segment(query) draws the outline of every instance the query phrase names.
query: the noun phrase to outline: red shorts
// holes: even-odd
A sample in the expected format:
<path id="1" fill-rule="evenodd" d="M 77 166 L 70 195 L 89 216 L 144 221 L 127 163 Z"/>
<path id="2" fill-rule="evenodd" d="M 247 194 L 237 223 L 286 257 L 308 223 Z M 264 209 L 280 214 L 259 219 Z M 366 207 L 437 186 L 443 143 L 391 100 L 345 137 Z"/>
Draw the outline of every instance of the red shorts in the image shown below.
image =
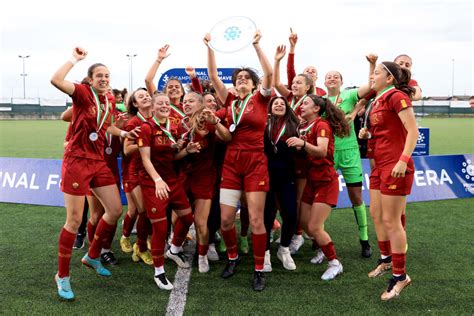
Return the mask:
<path id="1" fill-rule="evenodd" d="M 221 188 L 237 190 L 243 190 L 246 192 L 257 192 L 262 191 L 267 192 L 269 189 L 269 184 L 268 163 L 267 158 L 263 151 L 262 152 L 256 151 L 232 150 L 227 149 L 222 171 Z"/>
<path id="2" fill-rule="evenodd" d="M 412 186 L 414 179 L 414 173 L 406 173 L 404 177 L 399 178 L 395 178 L 391 176 L 391 169 L 380 169 L 376 167 L 372 170 L 370 177 L 370 190 L 380 190 L 381 194 L 388 195 L 401 196 L 410 195 Z"/>
<path id="3" fill-rule="evenodd" d="M 308 180 L 304 189 L 301 201 L 307 204 L 311 205 L 314 203 L 324 203 L 334 207 L 337 205 L 339 192 L 339 185 L 338 178 L 335 178 L 329 181 L 316 181 Z"/>
<path id="4" fill-rule="evenodd" d="M 142 191 L 144 205 L 147 212 L 148 217 L 151 219 L 160 219 L 166 216 L 166 211 L 168 206 L 175 210 L 181 210 L 185 209 L 190 208 L 190 205 L 183 188 L 178 179 L 168 179 L 166 182 L 170 190 L 168 199 L 162 200 L 156 196 L 155 191 L 155 186 L 145 185 L 142 183 L 141 187 Z"/>
<path id="5" fill-rule="evenodd" d="M 194 172 L 183 175 L 185 191 L 189 194 L 193 200 L 202 199 L 206 200 L 213 198 L 215 190 L 216 178 L 216 172 L 214 171 L 205 172 L 199 171 L 201 172 Z"/>
<path id="6" fill-rule="evenodd" d="M 296 160 L 296 178 L 299 179 L 306 179 L 308 178 L 309 166 L 309 161 L 306 156 L 304 157 L 297 157 Z"/>
<path id="7" fill-rule="evenodd" d="M 123 189 L 125 193 L 129 193 L 133 191 L 139 184 L 138 173 L 131 173 L 129 170 L 127 173 L 123 173 L 122 175 Z"/>
<path id="8" fill-rule="evenodd" d="M 95 160 L 77 157 L 67 156 L 63 159 L 62 168 L 62 175 L 61 188 L 62 192 L 73 195 L 82 196 L 87 195 L 90 188 L 101 187 L 109 185 L 116 184 L 114 176 L 104 160 Z"/>

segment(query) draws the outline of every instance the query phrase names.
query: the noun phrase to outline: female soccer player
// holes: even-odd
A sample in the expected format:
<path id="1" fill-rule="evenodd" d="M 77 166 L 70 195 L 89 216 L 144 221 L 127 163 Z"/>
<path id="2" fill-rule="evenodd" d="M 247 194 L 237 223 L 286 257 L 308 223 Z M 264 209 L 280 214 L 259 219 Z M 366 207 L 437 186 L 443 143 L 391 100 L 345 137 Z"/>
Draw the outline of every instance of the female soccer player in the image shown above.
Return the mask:
<path id="1" fill-rule="evenodd" d="M 241 190 L 245 191 L 248 207 L 253 240 L 255 269 L 253 285 L 254 290 L 259 291 L 263 290 L 265 286 L 265 278 L 263 272 L 263 268 L 266 243 L 266 233 L 264 223 L 264 208 L 266 193 L 269 188 L 269 183 L 267 159 L 264 153 L 264 145 L 263 138 L 267 117 L 267 107 L 271 92 L 272 67 L 259 45 L 261 34 L 258 30 L 253 38 L 253 44 L 262 67 L 264 75 L 260 88 L 253 94 L 257 88 L 259 81 L 257 74 L 249 68 L 237 69 L 233 75 L 233 84 L 238 94 L 237 97 L 230 93 L 218 76 L 214 53 L 209 46 L 210 35 L 206 34 L 204 42 L 208 48 L 208 68 L 210 79 L 216 91 L 218 98 L 226 105 L 226 109 L 221 109 L 217 115 L 226 122 L 232 135 L 232 140 L 228 146 L 223 168 L 220 197 L 221 207 L 221 230 L 226 245 L 229 262 L 221 275 L 224 279 L 234 275 L 236 266 L 240 259 L 237 252 L 236 232 L 234 224 L 237 204 L 240 199 Z"/>
<path id="2" fill-rule="evenodd" d="M 190 154 L 185 147 L 175 158 L 181 159 L 181 175 L 185 178 L 184 185 L 192 202 L 194 211 L 194 221 L 196 229 L 198 254 L 198 269 L 200 273 L 205 273 L 209 271 L 209 266 L 207 254 L 209 247 L 209 231 L 207 225 L 216 179 L 216 169 L 213 162 L 214 150 L 216 140 L 216 136 L 222 140 L 227 142 L 231 140 L 231 136 L 228 130 L 221 124 L 219 119 L 212 112 L 204 106 L 204 100 L 202 96 L 195 92 L 191 92 L 185 95 L 183 103 L 183 110 L 186 115 L 185 119 L 183 119 L 179 133 L 186 144 L 191 143 L 198 143 L 200 148 L 198 153 Z"/>
<path id="3" fill-rule="evenodd" d="M 182 245 L 190 226 L 193 222 L 193 215 L 186 194 L 174 169 L 173 162 L 179 146 L 177 139 L 177 130 L 171 128 L 169 117 L 171 110 L 169 97 L 160 93 L 155 93 L 152 100 L 154 114 L 153 122 L 144 122 L 141 127 L 141 131 L 138 143 L 143 166 L 140 170 L 140 186 L 143 192 L 144 206 L 151 221 L 153 230 L 151 244 L 151 250 L 155 271 L 154 280 L 160 289 L 171 290 L 173 286 L 166 277 L 164 267 L 164 253 L 167 231 L 167 221 L 166 211 L 169 205 L 178 216 L 174 229 L 174 235 L 170 249 L 166 253 L 168 258 L 174 261 L 182 268 L 190 268 L 189 263 L 185 260 L 182 249 Z M 188 144 L 187 152 L 193 152 L 197 150 L 195 146 Z"/>
<path id="4" fill-rule="evenodd" d="M 400 220 L 401 215 L 406 206 L 406 196 L 411 192 L 414 176 L 414 164 L 411 156 L 416 144 L 418 136 L 418 131 L 410 97 L 414 94 L 415 90 L 409 86 L 410 71 L 393 62 L 383 62 L 376 67 L 373 75 L 372 88 L 378 93 L 370 114 L 371 132 L 374 143 L 374 166 L 370 178 L 370 194 L 371 204 L 375 205 L 374 209 L 380 211 L 377 222 L 382 223 L 376 231 L 381 251 L 391 255 L 384 260 L 380 260 L 376 269 L 388 270 L 392 261 L 392 270 L 393 276 L 386 291 L 381 296 L 381 300 L 389 300 L 399 295 L 402 290 L 411 283 L 411 279 L 406 273 L 406 233 Z"/>
<path id="5" fill-rule="evenodd" d="M 394 59 L 395 64 L 396 63 L 402 68 L 408 69 L 411 73 L 412 64 L 413 65 L 411 57 L 405 54 L 401 54 Z M 411 100 L 413 101 L 417 101 L 422 99 L 422 91 L 417 81 L 411 78 L 408 84 L 408 85 L 414 88 L 416 92 L 412 95 Z"/>
<path id="6" fill-rule="evenodd" d="M 291 256 L 289 247 L 296 228 L 297 216 L 296 170 L 296 152 L 295 148 L 289 148 L 285 141 L 290 137 L 297 136 L 297 131 L 299 124 L 299 120 L 285 98 L 281 96 L 279 97 L 273 97 L 269 103 L 268 111 L 271 115 L 268 119 L 267 127 L 265 131 L 265 152 L 268 158 L 268 164 L 270 180 L 270 188 L 267 194 L 265 206 L 265 226 L 267 233 L 267 244 L 265 256 L 265 261 L 266 267 L 271 266 L 270 258 L 270 234 L 276 215 L 277 206 L 278 204 L 283 222 L 281 232 L 280 245 L 277 255 L 278 259 L 282 262 L 284 268 L 288 270 L 295 270 L 296 266 Z"/>
<path id="7" fill-rule="evenodd" d="M 62 168 L 62 181 L 61 188 L 64 193 L 67 215 L 65 224 L 59 236 L 58 267 L 58 272 L 55 277 L 59 296 L 69 301 L 75 298 L 70 284 L 69 267 L 74 239 L 81 221 L 85 197 L 90 188 L 104 206 L 105 212 L 98 224 L 93 242 L 90 246 L 88 253 L 82 259 L 83 264 L 94 269 L 100 276 L 111 276 L 111 272 L 103 267 L 99 258 L 102 244 L 109 235 L 121 214 L 122 210 L 119 192 L 113 175 L 104 159 L 105 130 L 113 135 L 130 138 L 135 138 L 137 130 L 125 132 L 110 124 L 110 115 L 114 109 L 114 105 L 110 103 L 106 95 L 109 85 L 109 70 L 102 64 L 93 64 L 88 70 L 89 84 L 76 84 L 66 80 L 66 76 L 75 64 L 87 57 L 87 51 L 77 46 L 70 60 L 60 67 L 52 77 L 51 82 L 56 88 L 72 97 L 73 101 L 73 123 L 71 139 L 65 151 Z"/>
<path id="8" fill-rule="evenodd" d="M 310 164 L 308 179 L 303 194 L 301 205 L 302 217 L 308 220 L 304 222 L 306 232 L 316 240 L 329 262 L 328 268 L 321 277 L 322 280 L 331 280 L 343 272 L 342 264 L 338 261 L 334 245 L 329 235 L 324 228 L 324 224 L 330 213 L 332 207 L 336 207 L 339 191 L 338 175 L 334 167 L 334 135 L 341 137 L 349 135 L 350 129 L 343 112 L 334 106 L 329 100 L 310 94 L 303 102 L 301 114 L 308 124 L 304 129 L 307 133 L 302 137 L 292 137 L 287 140 L 288 146 L 295 147 L 308 153 Z"/>

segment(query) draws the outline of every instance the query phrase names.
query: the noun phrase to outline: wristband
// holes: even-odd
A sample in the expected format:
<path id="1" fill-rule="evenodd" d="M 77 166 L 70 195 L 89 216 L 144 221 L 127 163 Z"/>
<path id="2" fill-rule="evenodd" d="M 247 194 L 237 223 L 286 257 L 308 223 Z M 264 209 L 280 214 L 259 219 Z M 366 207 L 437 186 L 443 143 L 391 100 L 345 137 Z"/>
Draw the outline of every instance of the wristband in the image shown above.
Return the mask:
<path id="1" fill-rule="evenodd" d="M 127 134 L 127 132 L 123 130 L 121 130 L 120 135 L 120 137 L 125 138 L 126 138 Z"/>
<path id="2" fill-rule="evenodd" d="M 159 177 L 153 181 L 156 183 L 162 181 L 162 179 L 163 178 Z"/>
<path id="3" fill-rule="evenodd" d="M 410 159 L 410 156 L 408 156 L 404 154 L 402 154 L 399 159 L 399 161 L 404 161 L 402 162 L 408 163 Z"/>
<path id="4" fill-rule="evenodd" d="M 72 57 L 68 60 L 72 63 L 73 67 L 78 61 L 76 58 Z"/>

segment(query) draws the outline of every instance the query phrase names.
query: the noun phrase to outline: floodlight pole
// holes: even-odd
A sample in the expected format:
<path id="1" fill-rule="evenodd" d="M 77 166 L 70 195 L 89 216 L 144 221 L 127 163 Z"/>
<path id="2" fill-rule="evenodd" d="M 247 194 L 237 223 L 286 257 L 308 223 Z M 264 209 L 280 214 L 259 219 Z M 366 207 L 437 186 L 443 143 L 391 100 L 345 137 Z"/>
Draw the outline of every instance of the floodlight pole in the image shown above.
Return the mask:
<path id="1" fill-rule="evenodd" d="M 23 99 L 26 99 L 26 78 L 27 74 L 25 72 L 25 59 L 29 58 L 31 56 L 29 55 L 24 55 L 26 56 L 21 55 L 17 56 L 22 59 L 22 66 L 23 71 L 21 75 L 23 78 Z"/>
<path id="2" fill-rule="evenodd" d="M 133 58 L 137 56 L 137 54 L 126 54 L 126 58 L 127 56 L 129 60 L 129 90 L 130 92 L 133 91 Z"/>

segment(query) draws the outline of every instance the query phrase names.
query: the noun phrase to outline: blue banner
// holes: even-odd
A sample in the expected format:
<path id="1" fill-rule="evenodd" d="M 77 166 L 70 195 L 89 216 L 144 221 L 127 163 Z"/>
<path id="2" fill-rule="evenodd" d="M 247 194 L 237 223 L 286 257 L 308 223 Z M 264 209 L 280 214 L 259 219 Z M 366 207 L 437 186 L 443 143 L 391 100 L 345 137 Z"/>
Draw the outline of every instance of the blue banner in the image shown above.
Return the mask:
<path id="1" fill-rule="evenodd" d="M 420 127 L 419 130 L 419 134 L 415 149 L 413 153 L 413 156 L 422 156 L 429 155 L 430 132 L 430 128 L 424 128 Z"/>
<path id="2" fill-rule="evenodd" d="M 192 81 L 186 73 L 184 68 L 174 68 L 169 70 L 162 74 L 159 80 L 157 87 L 158 91 L 163 91 L 164 87 L 166 83 L 170 78 L 174 77 L 180 80 L 184 84 L 189 83 Z M 224 84 L 232 84 L 232 75 L 235 69 L 233 68 L 218 68 L 218 77 L 222 80 Z M 207 68 L 195 68 L 197 78 L 204 80 L 209 80 L 209 77 Z"/>
<path id="3" fill-rule="evenodd" d="M 64 206 L 64 199 L 63 194 L 60 190 L 61 166 L 62 160 L 18 158 L 0 158 L 0 202 L 5 202 L 57 206 Z M 412 193 L 408 198 L 408 202 L 426 201 L 474 197 L 474 154 L 460 155 L 426 156 L 413 157 L 416 168 Z M 370 205 L 368 187 L 370 172 L 369 162 L 366 158 L 362 160 L 364 174 L 363 187 L 363 198 L 366 204 Z M 339 183 L 340 193 L 337 207 L 351 207 L 343 177 L 339 176 Z M 125 205 L 126 201 L 122 191 L 122 200 Z"/>

